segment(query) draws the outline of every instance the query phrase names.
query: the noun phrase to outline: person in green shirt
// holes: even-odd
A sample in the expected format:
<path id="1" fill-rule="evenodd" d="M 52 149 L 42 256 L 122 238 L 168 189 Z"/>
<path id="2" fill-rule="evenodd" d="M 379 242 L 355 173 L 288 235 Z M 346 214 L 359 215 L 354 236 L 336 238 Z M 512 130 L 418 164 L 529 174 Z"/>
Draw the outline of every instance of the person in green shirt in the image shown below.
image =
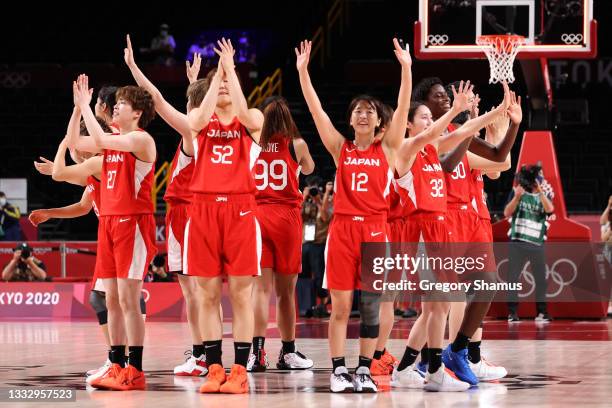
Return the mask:
<path id="1" fill-rule="evenodd" d="M 550 198 L 542 188 L 543 176 L 539 165 L 523 166 L 517 177 L 519 183 L 511 193 L 510 200 L 504 210 L 504 217 L 511 217 L 509 260 L 508 283 L 518 282 L 526 261 L 530 262 L 532 274 L 534 278 L 536 287 L 536 306 L 537 312 L 536 321 L 547 322 L 552 320 L 547 312 L 546 299 L 546 266 L 544 245 L 547 229 L 547 217 L 554 212 L 554 206 Z M 509 322 L 518 322 L 519 318 L 517 313 L 518 305 L 518 292 L 510 291 L 508 295 Z"/>

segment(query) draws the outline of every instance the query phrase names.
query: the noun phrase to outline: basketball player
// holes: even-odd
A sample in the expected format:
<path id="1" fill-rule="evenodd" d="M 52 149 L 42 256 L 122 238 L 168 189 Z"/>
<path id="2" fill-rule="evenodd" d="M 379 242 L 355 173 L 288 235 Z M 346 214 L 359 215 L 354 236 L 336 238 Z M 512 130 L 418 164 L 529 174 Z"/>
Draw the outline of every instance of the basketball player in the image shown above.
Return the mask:
<path id="1" fill-rule="evenodd" d="M 183 273 L 183 265 L 184 233 L 187 220 L 187 210 L 191 197 L 189 186 L 193 172 L 193 158 L 194 150 L 193 139 L 186 114 L 180 112 L 167 102 L 161 93 L 154 84 L 150 82 L 136 64 L 129 34 L 126 39 L 128 44 L 124 51 L 124 59 L 138 85 L 147 90 L 152 96 L 156 111 L 165 122 L 181 135 L 181 141 L 178 146 L 170 168 L 170 176 L 164 197 L 168 207 L 165 220 L 166 228 L 166 238 L 168 270 L 177 273 L 180 286 L 186 301 L 187 319 L 192 339 L 192 351 L 186 362 L 174 368 L 174 374 L 180 376 L 205 376 L 208 372 L 205 358 L 201 322 L 199 315 L 201 296 L 196 281 Z M 187 92 L 187 112 L 200 105 L 209 85 L 205 79 L 197 80 L 201 58 L 196 54 L 193 67 L 187 61 L 187 74 L 189 81 L 195 80 L 189 86 Z"/>
<path id="2" fill-rule="evenodd" d="M 480 342 L 482 334 L 481 324 L 490 306 L 490 299 L 487 301 L 479 300 L 471 301 L 465 311 L 465 315 L 458 333 L 452 337 L 452 344 L 445 349 L 443 355 L 444 360 L 449 362 L 457 371 L 458 376 L 468 379 L 472 382 L 480 380 L 486 381 L 502 378 L 508 373 L 505 368 L 490 364 L 480 356 Z M 478 217 L 468 238 L 467 232 L 461 239 L 471 239 L 463 242 L 475 242 L 492 243 L 493 239 L 490 219 L 484 195 L 484 183 L 482 179 L 482 173 L 476 169 L 472 169 L 467 180 L 470 184 L 470 192 L 477 207 L 471 206 Z M 507 131 L 505 139 L 515 140 L 522 118 L 521 99 L 511 92 L 511 101 L 507 113 L 510 120 L 510 125 Z M 489 275 L 493 272 L 489 272 L 484 275 Z"/>
<path id="3" fill-rule="evenodd" d="M 70 147 L 92 152 L 103 152 L 103 164 L 101 178 L 101 195 L 100 222 L 98 234 L 98 249 L 99 277 L 104 281 L 109 320 L 112 356 L 112 366 L 108 373 L 91 385 L 97 388 L 116 390 L 145 389 L 146 381 L 142 366 L 144 331 L 144 322 L 140 315 L 138 304 L 142 285 L 142 279 L 156 251 L 155 242 L 155 225 L 151 193 L 156 155 L 156 148 L 153 138 L 143 130 L 155 116 L 151 95 L 142 88 L 131 86 L 120 88 L 116 94 L 117 102 L 114 108 L 113 119 L 120 129 L 120 134 L 106 135 L 97 123 L 90 107 L 91 95 L 87 76 L 81 75 L 73 85 L 75 104 L 80 110 L 91 137 L 72 138 L 68 143 Z M 116 321 L 124 318 L 129 348 L 128 366 L 124 368 L 123 345 L 117 344 L 125 337 Z"/>
<path id="4" fill-rule="evenodd" d="M 183 260 L 183 272 L 187 275 L 193 275 L 202 289 L 203 303 L 201 313 L 205 329 L 202 334 L 209 372 L 207 380 L 199 390 L 203 393 L 247 393 L 249 389 L 246 370 L 253 334 L 253 314 L 251 300 L 253 277 L 260 275 L 261 238 L 259 225 L 256 218 L 255 187 L 252 171 L 261 148 L 257 145 L 263 122 L 263 115 L 258 109 L 249 109 L 239 83 L 234 64 L 234 50 L 230 42 L 223 39 L 218 44 L 219 64 L 211 79 L 208 91 L 200 104 L 188 113 L 188 121 L 195 139 L 195 165 L 190 187 L 193 197 L 192 205 L 188 209 L 188 218 L 185 234 L 185 250 Z M 227 275 L 230 300 L 232 305 L 235 363 L 228 378 L 222 365 L 221 356 L 222 326 L 218 311 L 221 300 L 222 275 Z"/>
<path id="5" fill-rule="evenodd" d="M 464 126 L 440 138 L 440 136 L 453 118 L 470 107 L 472 88 L 467 84 L 460 83 L 458 92 L 453 91 L 455 98 L 451 109 L 433 124 L 431 114 L 427 106 L 419 102 L 414 103 L 409 114 L 408 127 L 409 136 L 401 146 L 396 163 L 397 184 L 400 188 L 400 195 L 412 210 L 395 238 L 402 242 L 444 243 L 449 241 L 446 225 L 446 201 L 445 186 L 442 168 L 438 158 L 439 152 L 443 153 L 453 148 L 463 140 L 470 137 L 478 130 L 486 126 L 504 113 L 508 105 L 503 103 L 494 110 L 486 114 L 468 121 Z M 441 349 L 449 302 L 423 297 L 423 311 L 410 333 L 407 347 L 400 363 L 393 371 L 391 384 L 396 387 L 418 388 L 423 386 L 423 381 L 415 369 L 415 360 L 426 339 L 428 343 L 435 351 L 440 350 L 431 358 L 426 380 L 425 389 L 431 391 L 462 391 L 469 388 L 469 384 L 457 380 L 443 365 L 441 359 Z M 426 248 L 432 248 L 426 244 Z"/>
<path id="6" fill-rule="evenodd" d="M 249 357 L 247 371 L 260 372 L 265 371 L 268 363 L 264 346 L 267 325 L 269 317 L 269 301 L 271 289 L 275 290 L 277 303 L 276 318 L 281 337 L 282 346 L 276 366 L 280 369 L 307 369 L 313 367 L 313 362 L 295 349 L 295 291 L 298 275 L 301 271 L 302 253 L 302 225 L 300 209 L 303 198 L 299 188 L 299 173 L 306 175 L 312 174 L 315 166 L 306 143 L 301 137 L 285 99 L 281 97 L 272 97 L 264 101 L 263 108 L 264 120 L 260 138 L 261 152 L 255 166 L 257 217 L 261 229 L 262 239 L 262 257 L 261 261 L 262 275 L 255 280 L 252 299 L 255 321 L 252 353 Z"/>
<path id="7" fill-rule="evenodd" d="M 93 208 L 96 216 L 99 216 L 100 200 L 100 174 L 102 166 L 102 157 L 72 149 L 70 155 L 77 164 L 66 166 L 65 159 L 67 137 L 60 144 L 53 162 L 40 158 L 46 161 L 42 163 L 35 162 L 35 166 L 41 174 L 49 175 L 56 181 L 62 181 L 86 187 L 80 202 L 65 207 L 48 209 L 34 210 L 30 216 L 30 220 L 35 226 L 52 218 L 74 218 L 87 214 Z M 101 377 L 110 369 L 111 346 L 108 328 L 108 311 L 106 307 L 105 292 L 103 282 L 97 278 L 98 274 L 96 269 L 93 276 L 89 302 L 95 312 L 107 346 L 108 352 L 107 360 L 100 368 L 88 371 L 86 381 L 89 384 Z M 79 130 L 80 113 L 74 108 L 68 127 L 68 132 L 76 132 L 81 135 L 88 136 L 85 124 L 81 121 Z M 142 293 L 140 299 L 140 309 L 144 320 L 146 317 L 146 306 Z M 98 123 L 105 132 L 112 132 L 110 128 L 103 119 L 97 117 Z M 126 347 L 125 354 L 129 353 Z M 122 343 L 126 343 L 125 339 Z"/>
<path id="8" fill-rule="evenodd" d="M 360 330 L 360 353 L 358 366 L 353 377 L 349 375 L 345 362 L 344 349 L 347 326 L 354 290 L 361 288 L 361 242 L 386 242 L 388 233 L 386 219 L 388 207 L 387 200 L 396 153 L 403 139 L 410 101 L 411 85 L 411 59 L 408 51 L 401 48 L 397 39 L 393 39 L 394 52 L 401 66 L 401 83 L 397 107 L 390 125 L 381 141 L 375 140 L 378 128 L 381 124 L 381 103 L 372 97 L 365 95 L 354 98 L 348 107 L 349 123 L 355 135 L 354 141 L 350 141 L 337 131 L 323 108 L 310 79 L 307 67 L 311 49 L 311 41 L 304 41 L 295 50 L 297 58 L 296 64 L 303 94 L 325 147 L 331 154 L 337 167 L 334 207 L 334 217 L 330 226 L 326 249 L 326 262 L 325 283 L 331 294 L 333 307 L 329 327 L 329 339 L 333 370 L 330 379 L 330 392 L 377 392 L 377 386 L 371 377 L 369 369 L 379 331 L 379 296 L 373 293 L 363 291 L 360 306 L 361 321 Z"/>

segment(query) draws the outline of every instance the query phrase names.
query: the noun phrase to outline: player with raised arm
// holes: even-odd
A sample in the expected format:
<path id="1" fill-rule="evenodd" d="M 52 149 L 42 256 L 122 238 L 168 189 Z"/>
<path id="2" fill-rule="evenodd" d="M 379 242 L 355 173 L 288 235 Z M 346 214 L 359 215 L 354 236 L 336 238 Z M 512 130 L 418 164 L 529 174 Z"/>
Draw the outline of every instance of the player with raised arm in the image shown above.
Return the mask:
<path id="1" fill-rule="evenodd" d="M 264 345 L 269 314 L 269 299 L 273 287 L 276 293 L 277 307 L 276 318 L 281 337 L 282 345 L 276 366 L 280 369 L 307 369 L 313 367 L 313 361 L 307 358 L 295 348 L 295 291 L 298 275 L 301 271 L 302 253 L 302 222 L 300 210 L 303 199 L 299 187 L 299 173 L 307 175 L 313 172 L 314 164 L 307 145 L 300 135 L 285 99 L 281 97 L 269 97 L 262 105 L 264 120 L 260 140 L 262 150 L 255 166 L 257 217 L 260 224 L 263 244 L 261 261 L 262 275 L 255 280 L 253 292 L 253 308 L 255 312 L 255 324 L 252 350 L 246 371 L 264 372 L 267 367 L 267 359 Z"/>
<path id="2" fill-rule="evenodd" d="M 257 208 L 255 201 L 256 186 L 253 176 L 253 166 L 261 149 L 258 144 L 264 116 L 258 109 L 249 109 L 234 67 L 234 50 L 230 42 L 222 39 L 215 50 L 220 58 L 217 70 L 212 75 L 209 88 L 200 105 L 188 112 L 188 121 L 194 138 L 195 150 L 195 165 L 190 187 L 193 197 L 192 205 L 188 208 L 188 218 L 185 235 L 185 249 L 183 261 L 183 272 L 187 275 L 193 275 L 202 289 L 203 302 L 201 313 L 205 329 L 202 333 L 209 372 L 207 380 L 200 388 L 201 393 L 247 393 L 249 388 L 246 370 L 253 334 L 254 319 L 251 301 L 253 277 L 260 275 L 261 241 L 260 229 L 256 217 Z M 227 276 L 230 300 L 232 305 L 235 360 L 230 375 L 226 376 L 221 360 L 222 324 L 218 313 L 221 300 L 223 275 Z"/>
<path id="3" fill-rule="evenodd" d="M 358 96 L 351 101 L 348 111 L 350 125 L 355 137 L 354 141 L 347 140 L 334 126 L 324 110 L 313 86 L 308 71 L 308 65 L 311 49 L 311 41 L 304 41 L 295 50 L 297 58 L 296 64 L 303 94 L 323 143 L 332 156 L 337 167 L 334 206 L 334 217 L 330 226 L 326 249 L 326 267 L 324 284 L 330 290 L 333 306 L 329 326 L 329 341 L 333 370 L 330 379 L 330 392 L 377 392 L 377 386 L 370 376 L 370 367 L 379 331 L 379 294 L 363 291 L 360 306 L 361 317 L 360 332 L 360 350 L 359 363 L 352 378 L 349 374 L 345 364 L 344 350 L 347 327 L 354 290 L 361 288 L 362 271 L 360 266 L 362 242 L 387 242 L 388 228 L 386 220 L 388 208 L 387 198 L 397 151 L 403 141 L 410 102 L 412 76 L 411 71 L 412 61 L 408 50 L 400 47 L 398 40 L 394 39 L 394 52 L 401 66 L 401 82 L 397 106 L 390 124 L 381 140 L 375 139 L 381 120 L 381 103 L 368 95 Z"/>
<path id="4" fill-rule="evenodd" d="M 100 196 L 101 200 L 98 246 L 97 267 L 106 289 L 106 301 L 109 314 L 109 330 L 111 339 L 112 365 L 108 373 L 91 385 L 97 388 L 120 390 L 145 389 L 146 383 L 142 363 L 144 332 L 144 322 L 140 314 L 139 301 L 143 278 L 156 252 L 155 241 L 155 224 L 151 194 L 156 156 L 156 149 L 154 139 L 142 129 L 148 125 L 155 115 L 153 101 L 150 94 L 142 88 L 131 86 L 120 88 L 116 95 L 117 101 L 113 113 L 113 119 L 120 129 L 120 134 L 105 134 L 97 122 L 90 106 L 92 90 L 88 89 L 88 77 L 82 74 L 73 85 L 76 106 L 80 109 L 91 137 L 69 137 L 68 146 L 81 150 L 103 153 Z M 125 320 L 129 351 L 128 365 L 124 368 L 124 345 L 118 344 L 126 336 L 117 320 Z"/>
<path id="5" fill-rule="evenodd" d="M 191 192 L 189 186 L 193 173 L 194 163 L 193 159 L 194 151 L 193 137 L 186 114 L 175 109 L 163 96 L 159 90 L 144 74 L 136 64 L 129 34 L 124 51 L 124 59 L 138 85 L 147 90 L 152 96 L 156 111 L 165 122 L 181 135 L 181 141 L 178 146 L 169 171 L 170 175 L 164 198 L 168 205 L 165 221 L 168 271 L 177 273 L 180 286 L 185 299 L 188 325 L 190 329 L 192 340 L 192 352 L 184 363 L 174 368 L 174 374 L 180 376 L 205 376 L 208 372 L 204 352 L 202 319 L 199 319 L 201 296 L 196 280 L 183 273 L 183 257 L 185 228 L 187 221 L 187 209 L 191 200 Z M 205 79 L 197 80 L 201 59 L 197 53 L 192 66 L 187 62 L 187 76 L 190 84 L 187 90 L 187 112 L 200 105 L 207 90 L 208 83 Z"/>

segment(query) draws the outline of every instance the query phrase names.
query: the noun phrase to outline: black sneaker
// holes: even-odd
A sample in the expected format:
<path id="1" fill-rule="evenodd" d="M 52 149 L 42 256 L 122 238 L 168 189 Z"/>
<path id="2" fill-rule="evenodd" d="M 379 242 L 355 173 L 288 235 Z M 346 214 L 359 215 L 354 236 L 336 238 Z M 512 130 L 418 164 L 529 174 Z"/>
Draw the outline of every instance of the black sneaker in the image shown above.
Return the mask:
<path id="1" fill-rule="evenodd" d="M 508 316 L 508 322 L 510 323 L 515 322 L 519 322 L 520 320 L 517 314 L 515 313 L 510 313 Z"/>
<path id="2" fill-rule="evenodd" d="M 549 322 L 553 320 L 547 312 L 543 312 L 545 313 L 540 313 L 535 317 L 535 321 L 538 322 Z"/>
<path id="3" fill-rule="evenodd" d="M 409 308 L 407 310 L 403 312 L 402 317 L 405 318 L 410 318 L 418 316 L 416 310 Z"/>

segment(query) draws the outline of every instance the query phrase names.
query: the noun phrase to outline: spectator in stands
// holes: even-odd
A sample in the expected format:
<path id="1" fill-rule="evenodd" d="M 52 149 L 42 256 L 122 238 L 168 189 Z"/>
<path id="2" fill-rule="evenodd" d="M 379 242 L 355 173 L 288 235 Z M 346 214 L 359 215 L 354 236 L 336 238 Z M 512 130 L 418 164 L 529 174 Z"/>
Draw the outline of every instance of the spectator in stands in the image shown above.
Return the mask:
<path id="1" fill-rule="evenodd" d="M 256 54 L 250 42 L 249 37 L 247 32 L 242 32 L 238 40 L 238 43 L 236 48 L 237 60 L 240 63 L 248 62 L 254 64 L 255 64 L 256 60 Z"/>
<path id="2" fill-rule="evenodd" d="M 157 254 L 154 258 L 149 266 L 149 269 L 144 281 L 147 282 L 173 282 L 173 276 L 166 271 L 166 258 L 162 255 Z"/>
<path id="3" fill-rule="evenodd" d="M 0 192 L 0 240 L 9 241 L 18 241 L 22 239 L 22 231 L 19 222 L 21 214 L 18 207 L 11 204 L 7 201 L 7 198 L 4 192 Z"/>
<path id="4" fill-rule="evenodd" d="M 47 277 L 46 270 L 44 263 L 32 255 L 32 249 L 26 242 L 18 244 L 14 250 L 14 254 L 12 259 L 4 268 L 2 272 L 2 280 L 7 281 L 23 281 L 27 282 L 36 281 L 45 281 Z"/>
<path id="5" fill-rule="evenodd" d="M 200 34 L 196 42 L 192 44 L 189 48 L 186 59 L 188 61 L 193 62 L 195 54 L 200 54 L 204 61 L 204 66 L 209 66 L 215 57 L 214 44 L 208 42 L 206 37 L 204 34 Z"/>
<path id="6" fill-rule="evenodd" d="M 554 212 L 554 207 L 550 196 L 542 189 L 543 177 L 540 163 L 535 165 L 523 166 L 516 176 L 517 183 L 510 195 L 509 201 L 504 210 L 504 216 L 511 218 L 510 238 L 508 283 L 517 283 L 527 260 L 531 263 L 531 272 L 534 278 L 536 287 L 536 306 L 537 312 L 536 321 L 547 322 L 551 320 L 547 312 L 546 297 L 546 268 L 544 243 L 546 238 L 547 227 L 546 218 Z M 508 300 L 509 322 L 515 322 L 519 320 L 517 312 L 518 306 L 518 291 L 509 291 Z"/>
<path id="7" fill-rule="evenodd" d="M 176 47 L 176 43 L 173 37 L 169 32 L 169 25 L 164 23 L 160 25 L 160 30 L 158 35 L 152 39 L 150 48 L 141 48 L 140 51 L 144 54 L 150 54 L 153 56 L 155 63 L 170 66 L 174 64 L 174 52 Z"/>

